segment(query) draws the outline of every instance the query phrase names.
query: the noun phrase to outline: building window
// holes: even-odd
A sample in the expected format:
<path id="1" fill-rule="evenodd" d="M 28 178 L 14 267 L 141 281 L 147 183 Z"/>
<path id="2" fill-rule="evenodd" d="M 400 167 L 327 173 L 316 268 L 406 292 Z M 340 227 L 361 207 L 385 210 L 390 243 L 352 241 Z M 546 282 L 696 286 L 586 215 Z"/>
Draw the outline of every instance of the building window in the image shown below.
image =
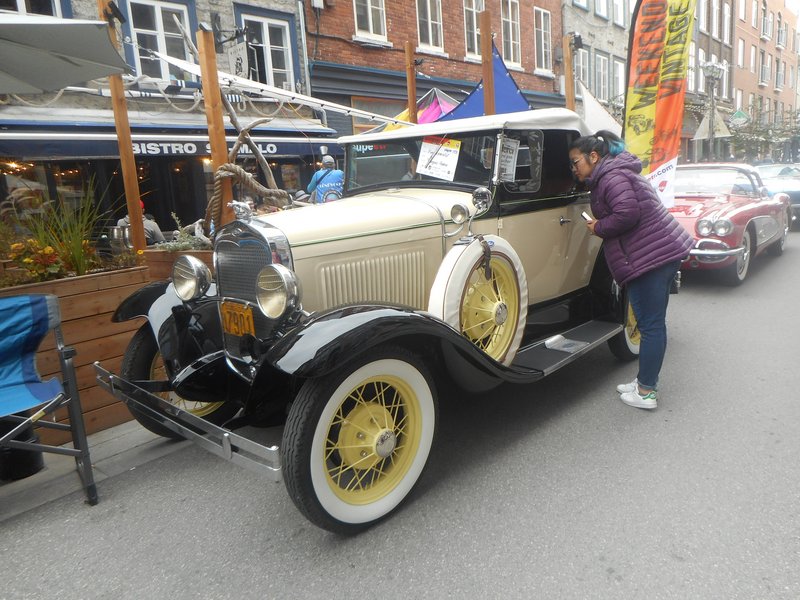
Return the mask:
<path id="1" fill-rule="evenodd" d="M 501 6 L 503 45 L 503 57 L 506 62 L 517 66 L 521 65 L 520 32 L 520 25 L 519 0 L 502 0 Z"/>
<path id="2" fill-rule="evenodd" d="M 466 54 L 473 57 L 478 57 L 480 53 L 479 13 L 484 10 L 484 0 L 465 0 L 464 4 L 466 41 Z"/>
<path id="3" fill-rule="evenodd" d="M 595 0 L 595 14 L 600 17 L 608 19 L 609 15 L 609 11 L 608 0 Z"/>
<path id="4" fill-rule="evenodd" d="M 697 86 L 698 93 L 704 94 L 706 93 L 705 76 L 702 67 L 706 61 L 706 55 L 704 49 L 700 48 L 698 51 L 698 63 L 700 67 L 697 71 L 698 79 L 698 88 Z"/>
<path id="5" fill-rule="evenodd" d="M 248 15 L 243 18 L 243 25 L 247 33 L 249 74 L 250 79 L 273 86 L 290 90 L 294 90 L 294 74 L 289 26 L 288 22 Z"/>
<path id="6" fill-rule="evenodd" d="M 716 39 L 720 39 L 720 7 L 719 0 L 711 0 L 711 32 L 712 36 Z"/>
<path id="7" fill-rule="evenodd" d="M 697 0 L 697 6 L 696 10 L 698 27 L 702 31 L 707 32 L 707 0 Z"/>
<path id="8" fill-rule="evenodd" d="M 612 100 L 621 104 L 623 104 L 625 95 L 626 65 L 624 61 L 615 58 L 613 61 L 613 77 Z"/>
<path id="9" fill-rule="evenodd" d="M 191 61 L 181 33 L 174 20 L 176 16 L 184 28 L 189 31 L 187 6 L 159 1 L 137 0 L 130 3 L 131 23 L 131 30 L 135 52 L 136 67 L 139 74 L 163 80 L 192 80 L 191 76 L 178 68 L 150 55 L 150 51 L 156 51 L 174 58 Z"/>
<path id="10" fill-rule="evenodd" d="M 577 50 L 574 60 L 574 75 L 577 81 L 580 81 L 584 86 L 589 87 L 589 51 L 585 47 Z"/>
<path id="11" fill-rule="evenodd" d="M 738 15 L 739 20 L 746 21 L 746 0 L 735 0 L 739 3 L 737 5 L 738 11 Z"/>
<path id="12" fill-rule="evenodd" d="M 355 4 L 356 26 L 357 36 L 376 38 L 386 40 L 385 9 L 383 0 L 354 0 Z"/>
<path id="13" fill-rule="evenodd" d="M 752 0 L 751 11 L 751 24 L 753 28 L 757 28 L 758 12 L 758 0 Z"/>
<path id="14" fill-rule="evenodd" d="M 723 32 L 722 30 L 723 41 L 726 45 L 731 43 L 731 27 L 732 23 L 731 12 L 731 6 L 729 3 L 725 3 L 723 7 Z"/>
<path id="15" fill-rule="evenodd" d="M 7 10 L 23 14 L 36 14 L 50 16 L 61 16 L 61 8 L 59 3 L 48 0 L 0 0 L 0 9 Z"/>
<path id="16" fill-rule="evenodd" d="M 587 9 L 588 11 L 588 0 L 573 0 L 573 5 L 580 8 Z"/>
<path id="17" fill-rule="evenodd" d="M 737 67 L 744 68 L 744 50 L 745 44 L 743 39 L 739 37 L 737 45 Z"/>
<path id="18" fill-rule="evenodd" d="M 420 45 L 440 50 L 443 50 L 443 28 L 442 19 L 441 0 L 417 0 L 417 10 L 419 37 L 419 41 Z"/>
<path id="19" fill-rule="evenodd" d="M 750 62 L 750 70 L 752 73 L 756 73 L 756 52 L 757 50 L 755 45 L 751 45 Z"/>
<path id="20" fill-rule="evenodd" d="M 595 59 L 595 95 L 599 101 L 609 101 L 609 60 L 607 56 L 596 54 Z"/>
<path id="21" fill-rule="evenodd" d="M 548 11 L 538 8 L 534 8 L 535 40 L 535 44 L 536 54 L 535 58 L 537 70 L 543 70 L 548 72 L 552 72 L 552 51 L 551 28 L 551 15 Z"/>
<path id="22" fill-rule="evenodd" d="M 625 0 L 612 0 L 613 4 L 613 22 L 621 27 L 625 27 L 626 23 L 626 19 Z"/>
<path id="23" fill-rule="evenodd" d="M 736 89 L 734 93 L 735 99 L 735 106 L 736 110 L 741 110 L 742 106 L 743 97 L 743 93 L 741 89 Z"/>
<path id="24" fill-rule="evenodd" d="M 695 42 L 691 42 L 689 51 L 687 71 L 687 91 L 694 92 L 696 88 L 696 47 Z"/>

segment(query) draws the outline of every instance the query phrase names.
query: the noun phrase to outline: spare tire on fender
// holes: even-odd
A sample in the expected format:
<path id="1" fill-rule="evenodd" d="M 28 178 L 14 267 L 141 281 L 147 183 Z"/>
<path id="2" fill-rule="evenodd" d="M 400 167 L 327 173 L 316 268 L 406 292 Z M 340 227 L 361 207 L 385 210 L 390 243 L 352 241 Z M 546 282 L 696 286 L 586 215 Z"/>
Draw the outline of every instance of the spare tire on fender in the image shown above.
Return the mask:
<path id="1" fill-rule="evenodd" d="M 476 236 L 472 242 L 465 244 L 456 244 L 445 257 L 438 271 L 431 290 L 428 311 L 453 327 L 487 354 L 502 364 L 511 365 L 522 340 L 526 322 L 528 306 L 528 290 L 527 281 L 520 258 L 508 242 L 502 238 L 492 235 Z M 484 261 L 487 246 L 490 253 L 489 279 L 487 279 Z"/>

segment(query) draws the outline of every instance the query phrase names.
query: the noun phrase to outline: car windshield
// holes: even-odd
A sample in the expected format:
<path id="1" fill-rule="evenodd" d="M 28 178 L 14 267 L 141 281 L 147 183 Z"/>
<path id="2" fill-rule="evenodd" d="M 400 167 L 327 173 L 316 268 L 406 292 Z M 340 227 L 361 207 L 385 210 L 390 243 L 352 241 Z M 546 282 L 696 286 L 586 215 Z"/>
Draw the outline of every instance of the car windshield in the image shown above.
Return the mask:
<path id="1" fill-rule="evenodd" d="M 716 167 L 705 169 L 677 169 L 674 186 L 676 194 L 755 194 L 755 184 L 745 172 L 735 168 Z"/>
<path id="2" fill-rule="evenodd" d="M 458 185 L 479 186 L 488 186 L 491 181 L 496 132 L 469 133 L 461 135 L 431 136 L 349 144 L 347 151 L 346 191 L 364 187 L 394 187 L 430 184 L 425 182 L 451 182 Z"/>
<path id="3" fill-rule="evenodd" d="M 780 164 L 772 164 L 770 165 L 760 165 L 756 167 L 762 178 L 789 177 L 800 177 L 800 168 L 798 165 Z"/>

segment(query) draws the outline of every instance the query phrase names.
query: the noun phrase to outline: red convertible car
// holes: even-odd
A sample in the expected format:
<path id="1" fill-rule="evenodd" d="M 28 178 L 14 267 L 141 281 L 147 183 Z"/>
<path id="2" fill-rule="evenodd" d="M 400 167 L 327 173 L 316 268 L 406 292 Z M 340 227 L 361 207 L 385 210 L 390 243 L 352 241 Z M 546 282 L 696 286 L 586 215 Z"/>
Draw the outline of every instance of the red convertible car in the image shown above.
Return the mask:
<path id="1" fill-rule="evenodd" d="M 765 251 L 777 257 L 782 254 L 792 218 L 789 197 L 784 193 L 776 193 L 770 197 L 757 170 L 747 164 L 708 164 L 678 165 L 675 182 L 675 205 L 669 210 L 695 238 L 695 244 L 683 266 L 683 270 L 721 269 L 727 282 L 732 285 L 740 284 L 746 279 L 751 259 Z"/>

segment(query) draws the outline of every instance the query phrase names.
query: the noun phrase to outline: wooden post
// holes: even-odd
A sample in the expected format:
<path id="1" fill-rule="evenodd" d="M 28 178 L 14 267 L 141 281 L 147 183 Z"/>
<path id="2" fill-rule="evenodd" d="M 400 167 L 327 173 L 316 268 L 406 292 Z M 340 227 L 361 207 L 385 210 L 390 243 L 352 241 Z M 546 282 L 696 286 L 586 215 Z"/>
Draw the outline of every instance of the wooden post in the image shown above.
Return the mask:
<path id="1" fill-rule="evenodd" d="M 405 48 L 406 73 L 407 81 L 407 93 L 408 121 L 412 123 L 417 123 L 416 77 L 416 73 L 413 55 L 413 46 L 411 41 L 405 41 Z"/>
<path id="2" fill-rule="evenodd" d="M 573 34 L 565 34 L 562 39 L 564 71 L 565 101 L 566 108 L 575 111 L 575 87 L 573 67 L 572 42 Z"/>
<path id="3" fill-rule="evenodd" d="M 495 115 L 495 98 L 493 68 L 492 38 L 490 13 L 487 9 L 479 13 L 481 51 L 482 59 L 482 70 L 484 101 L 484 115 Z"/>
<path id="4" fill-rule="evenodd" d="M 228 162 L 228 153 L 222 109 L 222 101 L 219 83 L 213 31 L 201 29 L 197 33 L 203 93 L 207 122 L 213 170 L 215 174 L 220 166 Z M 234 220 L 233 210 L 228 205 L 233 198 L 231 180 L 225 177 L 222 181 L 222 222 L 214 224 L 216 229 Z"/>
<path id="5" fill-rule="evenodd" d="M 109 82 L 120 156 L 121 168 L 127 207 L 130 223 L 131 240 L 136 251 L 145 249 L 146 245 L 136 165 L 133 151 L 129 120 L 121 75 L 110 75 Z M 109 36 L 115 47 L 119 50 L 119 42 L 112 20 L 109 20 Z M 101 20 L 106 20 L 105 14 L 110 0 L 98 0 L 98 8 Z"/>

